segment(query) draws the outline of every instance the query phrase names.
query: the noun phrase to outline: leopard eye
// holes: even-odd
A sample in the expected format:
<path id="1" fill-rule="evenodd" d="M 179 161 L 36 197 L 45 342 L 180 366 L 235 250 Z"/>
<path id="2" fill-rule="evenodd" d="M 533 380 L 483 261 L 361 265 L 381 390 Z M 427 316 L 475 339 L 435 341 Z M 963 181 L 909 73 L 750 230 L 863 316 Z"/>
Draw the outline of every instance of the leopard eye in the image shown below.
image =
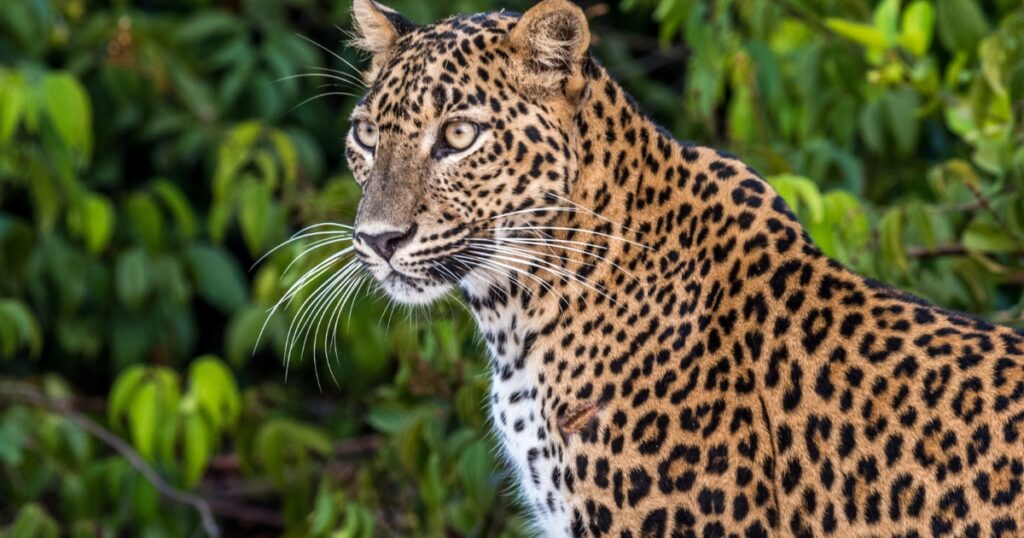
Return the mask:
<path id="1" fill-rule="evenodd" d="M 445 146 L 452 151 L 461 151 L 470 147 L 476 139 L 478 135 L 479 129 L 476 124 L 466 121 L 454 121 L 445 125 L 443 129 L 443 141 Z"/>
<path id="2" fill-rule="evenodd" d="M 356 141 L 362 146 L 369 150 L 373 150 L 377 145 L 379 137 L 379 132 L 375 124 L 365 120 L 356 120 L 354 127 Z"/>

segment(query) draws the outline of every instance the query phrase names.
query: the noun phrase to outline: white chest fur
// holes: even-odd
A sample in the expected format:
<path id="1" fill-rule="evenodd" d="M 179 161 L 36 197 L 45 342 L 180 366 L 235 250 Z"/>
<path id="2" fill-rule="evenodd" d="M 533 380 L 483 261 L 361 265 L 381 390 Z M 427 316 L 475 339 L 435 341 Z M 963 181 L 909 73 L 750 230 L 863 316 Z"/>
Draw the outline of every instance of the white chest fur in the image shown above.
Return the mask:
<path id="1" fill-rule="evenodd" d="M 517 327 L 518 321 L 514 307 L 504 306 L 485 312 L 478 312 L 478 321 L 492 356 L 492 386 L 489 398 L 490 412 L 502 454 L 538 531 L 544 536 L 556 537 L 571 536 L 572 509 L 566 498 L 562 477 L 557 472 L 560 440 L 552 437 L 558 435 L 554 422 L 545 416 L 539 386 L 537 364 L 540 360 L 531 360 L 523 354 L 527 346 L 521 338 L 524 327 Z"/>

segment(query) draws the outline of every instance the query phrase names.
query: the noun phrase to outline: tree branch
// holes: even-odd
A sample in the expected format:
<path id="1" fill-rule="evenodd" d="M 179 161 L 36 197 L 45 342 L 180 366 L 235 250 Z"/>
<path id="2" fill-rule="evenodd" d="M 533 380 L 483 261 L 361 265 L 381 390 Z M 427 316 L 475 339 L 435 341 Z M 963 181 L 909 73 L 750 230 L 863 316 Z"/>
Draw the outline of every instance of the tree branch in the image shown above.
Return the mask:
<path id="1" fill-rule="evenodd" d="M 66 402 L 54 399 L 35 389 L 23 384 L 11 383 L 0 383 L 0 398 L 15 402 L 34 406 L 61 415 L 85 431 L 91 434 L 123 457 L 164 497 L 178 503 L 192 507 L 199 513 L 203 529 L 210 538 L 220 538 L 220 532 L 208 503 L 205 499 L 178 489 L 167 483 L 131 446 L 118 436 L 79 411 Z"/>
<path id="2" fill-rule="evenodd" d="M 968 255 L 970 252 L 965 246 L 954 244 L 952 245 L 940 245 L 933 248 L 923 247 L 912 247 L 907 250 L 907 255 L 912 258 L 923 259 L 931 259 L 944 257 Z M 1015 256 L 1024 256 L 1024 250 L 1020 251 L 1010 252 L 1007 253 Z"/>

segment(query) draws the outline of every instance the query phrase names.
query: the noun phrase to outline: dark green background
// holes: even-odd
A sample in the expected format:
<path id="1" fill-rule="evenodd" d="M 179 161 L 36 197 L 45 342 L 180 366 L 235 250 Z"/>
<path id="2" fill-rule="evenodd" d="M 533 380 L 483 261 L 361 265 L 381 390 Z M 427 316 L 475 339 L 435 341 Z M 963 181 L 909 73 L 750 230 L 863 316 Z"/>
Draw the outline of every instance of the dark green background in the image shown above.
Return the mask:
<path id="1" fill-rule="evenodd" d="M 330 78 L 292 75 L 354 70 L 366 60 L 343 45 L 350 25 L 347 0 L 163 0 L 108 2 L 85 0 L 2 0 L 0 33 L 0 536 L 201 536 L 196 510 L 161 497 L 119 454 L 46 405 L 70 406 L 120 436 L 170 484 L 207 500 L 227 536 L 521 536 L 525 523 L 494 450 L 485 419 L 486 363 L 471 321 L 454 299 L 427 310 L 390 309 L 377 292 L 360 298 L 330 360 L 333 381 L 323 356 L 293 356 L 285 379 L 283 341 L 294 307 L 272 318 L 256 352 L 252 352 L 268 309 L 317 255 L 282 274 L 303 247 L 295 243 L 250 269 L 257 258 L 304 226 L 324 221 L 350 222 L 359 193 L 341 157 L 352 98 L 324 92 L 359 92 Z M 869 1 L 865 0 L 587 1 L 597 56 L 656 119 L 680 137 L 733 151 L 758 169 L 789 201 L 823 249 L 856 269 L 941 303 L 1003 323 L 1021 325 L 1024 240 L 1024 7 L 1018 0 Z M 392 2 L 417 23 L 460 12 L 526 8 L 527 1 Z"/>

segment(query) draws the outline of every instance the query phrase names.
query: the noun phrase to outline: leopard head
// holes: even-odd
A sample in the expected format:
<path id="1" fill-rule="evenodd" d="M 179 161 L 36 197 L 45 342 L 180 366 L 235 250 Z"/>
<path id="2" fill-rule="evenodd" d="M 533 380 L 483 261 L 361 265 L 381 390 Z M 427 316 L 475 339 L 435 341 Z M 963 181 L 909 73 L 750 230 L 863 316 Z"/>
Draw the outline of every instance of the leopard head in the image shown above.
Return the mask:
<path id="1" fill-rule="evenodd" d="M 590 36 L 584 12 L 566 0 L 546 0 L 520 16 L 504 12 L 455 17 L 421 27 L 372 0 L 355 0 L 353 13 L 357 35 L 355 44 L 370 55 L 370 66 L 364 74 L 368 89 L 353 110 L 346 146 L 346 157 L 362 192 L 355 224 L 355 254 L 392 299 L 409 304 L 428 304 L 475 274 L 482 279 L 498 265 L 485 263 L 491 255 L 487 241 L 549 222 L 574 186 L 579 172 L 576 115 L 587 96 L 589 72 L 595 68 L 588 54 Z"/>

